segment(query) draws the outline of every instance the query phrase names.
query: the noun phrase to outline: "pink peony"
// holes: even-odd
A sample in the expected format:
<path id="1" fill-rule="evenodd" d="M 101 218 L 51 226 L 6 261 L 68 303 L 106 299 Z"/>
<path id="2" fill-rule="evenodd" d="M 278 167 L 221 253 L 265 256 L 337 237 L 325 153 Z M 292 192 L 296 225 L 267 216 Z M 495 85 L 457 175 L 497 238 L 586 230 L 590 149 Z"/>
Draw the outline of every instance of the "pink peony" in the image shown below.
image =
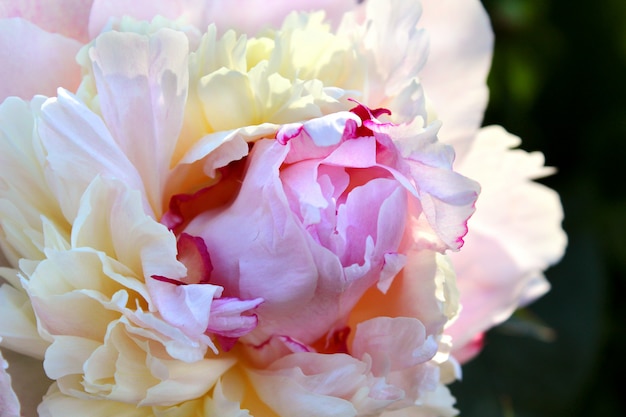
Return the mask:
<path id="1" fill-rule="evenodd" d="M 340 113 L 299 124 L 284 126 L 277 134 L 277 140 L 264 140 L 256 143 L 249 156 L 241 188 L 230 205 L 203 212 L 188 222 L 183 232 L 203 238 L 212 256 L 214 281 L 226 289 L 227 295 L 246 299 L 260 297 L 265 301 L 258 309 L 259 327 L 244 340 L 258 350 L 275 338 L 287 340 L 305 350 L 325 335 L 345 331 L 351 311 L 366 291 L 375 285 L 385 293 L 397 273 L 403 268 L 407 252 L 417 247 L 434 250 L 458 249 L 466 232 L 466 220 L 472 212 L 478 186 L 451 171 L 452 149 L 436 142 L 432 132 L 411 130 L 377 121 L 367 108 L 359 105 L 352 113 Z M 413 236 L 404 236 L 406 227 L 411 224 L 423 225 L 413 229 Z"/>
<path id="2" fill-rule="evenodd" d="M 454 415 L 453 400 L 445 385 L 459 376 L 456 361 L 464 362 L 480 351 L 482 333 L 549 289 L 541 272 L 561 257 L 565 244 L 558 194 L 530 180 L 549 174 L 540 155 L 510 149 L 520 142 L 497 126 L 479 129 L 488 94 L 485 83 L 493 42 L 488 20 L 479 0 L 453 0 L 337 2 L 323 1 L 261 3 L 257 0 L 205 1 L 0 1 L 0 77 L 0 239 L 3 285 L 0 289 L 0 315 L 15 319 L 0 323 L 1 346 L 44 361 L 45 374 L 54 381 L 39 408 L 40 415 L 197 415 L 248 416 Z M 0 409 L 15 411 L 19 405 L 10 391 L 2 391 Z M 34 407 L 20 384 L 15 385 L 24 413 L 35 414 Z M 483 193 L 474 206 L 479 186 L 462 175 L 478 180 Z M 323 8 L 327 15 L 301 13 Z M 0 384 L 11 383 L 3 371 Z"/>

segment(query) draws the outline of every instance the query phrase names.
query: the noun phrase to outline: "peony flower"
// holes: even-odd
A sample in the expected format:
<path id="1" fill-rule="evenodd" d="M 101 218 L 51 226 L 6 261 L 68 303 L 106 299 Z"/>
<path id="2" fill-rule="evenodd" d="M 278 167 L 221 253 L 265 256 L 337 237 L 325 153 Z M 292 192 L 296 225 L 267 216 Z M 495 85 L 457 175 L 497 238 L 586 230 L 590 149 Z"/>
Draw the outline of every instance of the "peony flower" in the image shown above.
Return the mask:
<path id="1" fill-rule="evenodd" d="M 2 346 L 42 360 L 46 375 L 54 381 L 38 409 L 39 415 L 201 415 L 244 416 L 455 415 L 454 400 L 445 385 L 459 375 L 455 358 L 466 361 L 476 350 L 475 337 L 548 289 L 540 272 L 561 255 L 564 246 L 558 199 L 552 191 L 527 180 L 547 174 L 540 156 L 508 149 L 518 143 L 499 128 L 479 129 L 487 95 L 484 83 L 491 53 L 491 33 L 480 3 L 368 1 L 363 6 L 344 2 L 278 2 L 270 9 L 254 2 L 108 2 L 62 1 L 76 13 L 59 15 L 61 2 L 24 2 L 0 5 L 0 51 L 5 54 L 0 111 L 0 242 L 9 266 L 0 270 L 7 283 L 0 288 L 0 314 L 13 320 L 0 323 Z M 456 171 L 479 178 L 486 198 L 478 200 L 479 213 L 470 221 L 479 186 Z M 502 160 L 512 170 L 495 182 L 492 174 Z M 493 253 L 504 254 L 501 264 L 481 270 Z M 515 197 L 515 210 L 501 210 Z M 486 290 L 499 295 L 485 303 Z M 517 239 L 501 239 L 511 229 Z M 4 403 L 15 408 L 13 396 Z"/>

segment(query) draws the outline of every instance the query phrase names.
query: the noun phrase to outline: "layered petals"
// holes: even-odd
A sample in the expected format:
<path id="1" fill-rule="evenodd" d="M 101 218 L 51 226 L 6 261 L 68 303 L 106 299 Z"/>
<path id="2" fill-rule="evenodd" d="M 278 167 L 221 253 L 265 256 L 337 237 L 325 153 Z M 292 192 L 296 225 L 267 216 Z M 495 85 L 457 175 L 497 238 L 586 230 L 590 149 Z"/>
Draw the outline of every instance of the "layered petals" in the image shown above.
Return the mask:
<path id="1" fill-rule="evenodd" d="M 478 0 L 409 2 L 401 0 L 274 2 L 270 8 L 256 0 L 207 1 L 30 0 L 13 4 L 0 0 L 0 56 L 5 53 L 0 109 L 0 314 L 1 346 L 27 355 L 53 382 L 38 410 L 40 416 L 111 415 L 181 417 L 189 415 L 235 417 L 256 416 L 454 416 L 454 400 L 445 385 L 461 376 L 457 364 L 480 350 L 480 334 L 547 290 L 542 271 L 561 256 L 565 244 L 558 195 L 531 180 L 549 174 L 540 155 L 511 150 L 519 141 L 495 126 L 478 131 L 487 96 L 485 83 L 493 41 L 488 19 Z M 11 382 L 28 412 L 39 399 L 40 389 L 27 396 L 24 379 L 11 378 L 0 368 L 0 415 L 20 413 Z"/>
<path id="2" fill-rule="evenodd" d="M 287 126 L 277 134 L 278 141 L 258 141 L 253 148 L 241 188 L 232 204 L 199 214 L 189 221 L 184 233 L 202 237 L 213 259 L 213 282 L 225 288 L 225 295 L 248 299 L 259 296 L 265 301 L 258 309 L 259 327 L 244 339 L 256 349 L 272 348 L 266 343 L 276 337 L 309 346 L 331 329 L 339 329 L 346 325 L 349 313 L 368 288 L 375 286 L 385 290 L 404 265 L 406 253 L 400 250 L 407 222 L 414 223 L 407 246 L 423 247 L 425 243 L 442 251 L 448 247 L 455 247 L 466 231 L 465 223 L 472 211 L 478 188 L 472 181 L 459 177 L 456 190 L 446 192 L 447 199 L 437 194 L 428 181 L 446 183 L 436 178 L 450 171 L 451 160 L 437 156 L 438 148 L 426 133 L 423 139 L 432 146 L 420 146 L 407 158 L 403 158 L 393 142 L 395 130 L 372 121 L 367 115 L 365 120 L 329 116 L 310 123 Z M 446 228 L 429 216 L 432 199 L 437 199 L 437 217 L 455 223 L 455 228 Z M 380 132 L 365 129 L 362 137 L 354 127 L 365 123 Z M 343 137 L 332 133 L 343 124 Z M 456 206 L 463 209 L 455 214 Z"/>

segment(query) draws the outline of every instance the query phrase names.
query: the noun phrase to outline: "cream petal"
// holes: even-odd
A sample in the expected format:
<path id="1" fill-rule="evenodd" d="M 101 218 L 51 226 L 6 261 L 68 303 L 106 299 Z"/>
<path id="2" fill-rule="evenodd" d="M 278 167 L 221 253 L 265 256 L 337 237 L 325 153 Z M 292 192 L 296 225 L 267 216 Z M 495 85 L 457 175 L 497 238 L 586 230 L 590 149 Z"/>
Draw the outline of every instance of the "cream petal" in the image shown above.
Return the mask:
<path id="1" fill-rule="evenodd" d="M 402 398 L 404 393 L 395 387 L 388 385 L 383 378 L 376 378 L 371 374 L 367 363 L 345 354 L 326 355 L 309 352 L 288 355 L 277 361 L 265 370 L 247 370 L 248 376 L 261 400 L 267 404 L 280 416 L 294 415 L 316 417 L 345 417 L 361 415 L 374 415 L 386 406 Z"/>
<path id="2" fill-rule="evenodd" d="M 169 173 L 172 156 L 182 124 L 185 103 L 187 98 L 188 74 L 187 60 L 189 49 L 187 37 L 183 33 L 164 28 L 149 37 L 133 33 L 107 32 L 98 37 L 89 53 L 94 69 L 96 84 L 104 121 L 121 150 L 140 174 L 151 205 L 158 216 L 163 208 L 163 189 Z M 134 57 L 131 59 L 120 59 L 120 55 Z"/>
<path id="3" fill-rule="evenodd" d="M 435 252 L 422 249 L 415 251 L 408 251 L 406 255 L 406 264 L 402 271 L 394 279 L 388 291 L 384 294 L 376 288 L 371 288 L 361 299 L 351 313 L 350 322 L 351 327 L 376 317 L 408 317 L 417 319 L 425 326 L 427 335 L 440 335 L 446 323 L 456 315 L 458 308 L 458 294 L 456 290 L 455 275 L 449 264 L 446 256 Z"/>
<path id="4" fill-rule="evenodd" d="M 3 339 L 2 346 L 42 360 L 45 351 L 49 343 L 43 340 L 38 331 L 38 327 L 34 313 L 29 299 L 25 292 L 18 290 L 7 284 L 3 284 L 0 288 L 0 317 L 11 317 L 11 320 L 0 320 L 0 334 Z"/>
<path id="5" fill-rule="evenodd" d="M 115 178 L 127 184 L 132 188 L 141 191 L 145 195 L 142 181 L 136 169 L 114 140 L 101 118 L 94 113 L 67 91 L 59 90 L 58 97 L 49 99 L 42 105 L 41 118 L 38 131 L 47 153 L 47 177 L 53 192 L 61 204 L 64 215 L 68 221 L 73 222 L 76 216 L 81 196 L 93 179 L 97 176 Z M 150 210 L 150 206 L 146 204 L 146 210 Z"/>
<path id="6" fill-rule="evenodd" d="M 74 91 L 79 85 L 81 78 L 80 68 L 74 58 L 82 45 L 77 41 L 60 35 L 46 32 L 29 21 L 19 18 L 0 19 L 0 68 L 0 102 L 10 96 L 17 96 L 26 99 L 30 99 L 37 94 L 54 95 L 57 87 L 64 87 Z"/>
<path id="7" fill-rule="evenodd" d="M 127 404 L 114 401 L 100 400 L 77 398 L 61 393 L 56 386 L 46 396 L 37 410 L 39 417 L 81 417 L 85 416 L 96 417 L 108 417 L 112 416 L 121 417 L 151 417 L 155 415 L 151 407 L 146 407 L 139 408 L 133 404 Z"/>
<path id="8" fill-rule="evenodd" d="M 233 417 L 251 417 L 251 416 L 248 410 L 242 410 L 240 403 L 227 397 L 224 391 L 222 382 L 220 379 L 214 387 L 212 398 L 205 398 L 205 415 L 208 416 Z M 239 387 L 237 387 L 238 391 Z"/>
<path id="9" fill-rule="evenodd" d="M 0 185 L 0 222 L 3 232 L 0 236 L 0 245 L 9 261 L 16 267 L 19 258 L 42 259 L 42 216 L 62 227 L 65 223 L 58 204 L 46 181 L 44 173 L 45 158 L 40 141 L 34 129 L 37 114 L 46 97 L 38 96 L 29 103 L 15 97 L 11 97 L 0 104 Z"/>
<path id="10" fill-rule="evenodd" d="M 142 282 L 148 277 L 156 275 L 178 278 L 185 275 L 185 267 L 176 260 L 176 240 L 174 235 L 164 226 L 145 213 L 140 194 L 137 190 L 130 189 L 127 184 L 114 180 L 98 177 L 89 185 L 82 198 L 72 232 L 71 243 L 74 248 L 89 247 L 103 252 L 134 272 L 135 277 Z M 149 298 L 145 291 L 134 288 L 148 299 Z"/>

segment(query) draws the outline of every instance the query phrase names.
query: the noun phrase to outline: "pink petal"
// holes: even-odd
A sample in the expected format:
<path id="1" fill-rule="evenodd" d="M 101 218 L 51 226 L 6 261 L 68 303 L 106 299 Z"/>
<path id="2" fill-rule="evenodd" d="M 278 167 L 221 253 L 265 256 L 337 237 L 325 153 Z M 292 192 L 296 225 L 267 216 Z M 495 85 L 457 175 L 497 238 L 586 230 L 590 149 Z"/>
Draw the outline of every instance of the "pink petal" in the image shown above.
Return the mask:
<path id="1" fill-rule="evenodd" d="M 207 329 L 209 332 L 232 338 L 239 338 L 250 332 L 257 326 L 258 320 L 256 315 L 243 315 L 243 313 L 256 309 L 263 301 L 262 297 L 251 300 L 242 300 L 235 298 L 220 298 L 213 301 L 211 308 L 211 315 Z"/>
<path id="2" fill-rule="evenodd" d="M 73 38 L 84 43 L 88 42 L 87 27 L 93 0 L 0 0 L 0 18 L 15 17 L 21 17 L 35 24 L 47 32 L 56 33 Z"/>
<path id="3" fill-rule="evenodd" d="M 215 22 L 219 31 L 223 32 L 231 28 L 252 35 L 258 33 L 261 29 L 269 27 L 280 27 L 283 20 L 291 11 L 305 11 L 324 10 L 331 21 L 336 25 L 340 20 L 344 12 L 349 11 L 356 5 L 356 1 L 316 0 L 273 0 L 270 8 L 265 0 L 215 0 L 207 3 L 206 14 L 208 23 Z"/>
<path id="4" fill-rule="evenodd" d="M 488 15 L 479 0 L 422 0 L 423 13 L 418 25 L 428 32 L 430 40 L 430 46 L 427 64 L 418 74 L 424 89 L 432 103 L 438 119 L 444 121 L 439 137 L 444 142 L 454 145 L 458 159 L 462 158 L 476 131 L 480 127 L 488 98 L 486 80 L 491 63 L 493 44 L 493 35 Z"/>
<path id="5" fill-rule="evenodd" d="M 261 325 L 252 333 L 250 343 L 261 343 L 273 334 L 285 334 L 309 344 L 322 335 L 337 317 L 337 301 L 343 285 L 341 266 L 336 256 L 315 243 L 290 208 L 278 176 L 278 169 L 289 149 L 275 141 L 266 140 L 255 143 L 250 158 L 250 165 L 237 199 L 224 210 L 209 211 L 193 220 L 186 229 L 187 233 L 203 237 L 211 254 L 214 268 L 214 282 L 229 290 L 225 296 L 243 299 L 263 298 L 265 302 L 257 310 Z"/>
<path id="6" fill-rule="evenodd" d="M 198 338 L 206 332 L 209 321 L 211 306 L 213 299 L 219 297 L 223 289 L 218 286 L 207 284 L 173 285 L 174 284 L 155 278 L 147 280 L 148 287 L 152 298 L 161 316 L 170 324 L 177 327 L 187 335 L 193 338 Z"/>
<path id="7" fill-rule="evenodd" d="M 81 79 L 81 69 L 75 61 L 75 57 L 81 45 L 78 41 L 56 34 L 49 33 L 29 22 L 19 18 L 0 19 L 0 79 L 0 102 L 9 96 L 17 96 L 29 101 L 36 93 L 49 96 L 55 95 L 58 87 L 63 87 L 73 91 L 78 87 Z"/>

